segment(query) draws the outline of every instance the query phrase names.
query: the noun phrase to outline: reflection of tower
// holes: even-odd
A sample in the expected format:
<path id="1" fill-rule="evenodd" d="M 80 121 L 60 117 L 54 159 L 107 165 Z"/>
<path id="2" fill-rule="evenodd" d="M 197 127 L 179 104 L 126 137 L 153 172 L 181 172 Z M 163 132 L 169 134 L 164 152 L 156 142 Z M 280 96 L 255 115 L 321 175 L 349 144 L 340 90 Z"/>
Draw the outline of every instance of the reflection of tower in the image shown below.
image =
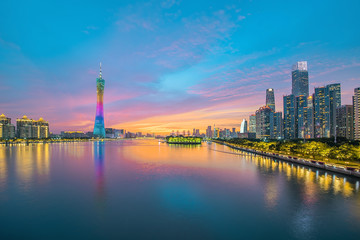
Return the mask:
<path id="1" fill-rule="evenodd" d="M 101 63 L 100 64 L 100 71 L 99 78 L 97 78 L 97 102 L 96 115 L 94 128 L 93 133 L 95 137 L 105 138 L 104 116 L 103 103 L 104 88 L 105 84 L 105 80 L 102 78 Z"/>
<path id="2" fill-rule="evenodd" d="M 101 141 L 102 142 L 94 142 L 94 160 L 96 176 L 97 194 L 100 200 L 102 200 L 104 196 L 105 190 L 104 171 L 104 157 L 105 143 Z"/>

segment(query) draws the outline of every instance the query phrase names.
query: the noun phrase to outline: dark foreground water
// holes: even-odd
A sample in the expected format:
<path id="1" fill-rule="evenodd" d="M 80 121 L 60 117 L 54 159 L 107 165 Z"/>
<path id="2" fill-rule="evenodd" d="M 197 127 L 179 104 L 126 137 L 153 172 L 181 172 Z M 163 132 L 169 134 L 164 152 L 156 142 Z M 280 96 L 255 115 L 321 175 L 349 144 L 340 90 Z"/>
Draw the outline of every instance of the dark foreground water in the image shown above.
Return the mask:
<path id="1" fill-rule="evenodd" d="M 96 142 L 41 144 L 8 147 L 0 146 L 0 239 L 360 239 L 360 200 L 359 181 L 355 179 L 240 152 L 220 145 L 205 143 L 201 146 L 172 146 L 152 140 L 126 140 L 115 142 Z"/>

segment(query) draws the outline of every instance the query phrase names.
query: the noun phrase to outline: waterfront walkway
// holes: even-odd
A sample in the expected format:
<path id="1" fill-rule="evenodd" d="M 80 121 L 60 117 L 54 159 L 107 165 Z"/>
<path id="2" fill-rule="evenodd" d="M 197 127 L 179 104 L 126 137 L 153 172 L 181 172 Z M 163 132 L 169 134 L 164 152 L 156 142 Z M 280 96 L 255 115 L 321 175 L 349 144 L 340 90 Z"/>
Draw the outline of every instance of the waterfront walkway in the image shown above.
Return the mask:
<path id="1" fill-rule="evenodd" d="M 312 167 L 343 174 L 355 177 L 360 178 L 360 173 L 359 169 L 356 169 L 348 167 L 342 167 L 331 164 L 327 164 L 321 161 L 312 160 L 308 160 L 291 156 L 268 152 L 252 149 L 243 147 L 235 146 L 235 145 L 223 142 L 213 141 L 213 142 L 221 144 L 237 150 L 244 151 L 251 153 L 269 157 L 289 162 L 292 162 L 298 164 Z"/>

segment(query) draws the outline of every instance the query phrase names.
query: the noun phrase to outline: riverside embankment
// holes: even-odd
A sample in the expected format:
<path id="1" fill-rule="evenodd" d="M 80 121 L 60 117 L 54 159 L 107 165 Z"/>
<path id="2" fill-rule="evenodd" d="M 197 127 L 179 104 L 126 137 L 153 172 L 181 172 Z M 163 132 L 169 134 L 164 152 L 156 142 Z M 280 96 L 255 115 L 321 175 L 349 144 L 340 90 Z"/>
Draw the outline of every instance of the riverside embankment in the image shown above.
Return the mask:
<path id="1" fill-rule="evenodd" d="M 286 155 L 258 150 L 244 147 L 237 146 L 233 144 L 228 143 L 214 140 L 213 142 L 227 146 L 234 149 L 260 155 L 269 157 L 285 161 L 294 163 L 311 167 L 325 170 L 333 172 L 360 178 L 360 170 L 355 168 L 338 166 L 334 164 L 329 164 L 322 161 L 313 160 L 305 159 L 288 155 Z"/>

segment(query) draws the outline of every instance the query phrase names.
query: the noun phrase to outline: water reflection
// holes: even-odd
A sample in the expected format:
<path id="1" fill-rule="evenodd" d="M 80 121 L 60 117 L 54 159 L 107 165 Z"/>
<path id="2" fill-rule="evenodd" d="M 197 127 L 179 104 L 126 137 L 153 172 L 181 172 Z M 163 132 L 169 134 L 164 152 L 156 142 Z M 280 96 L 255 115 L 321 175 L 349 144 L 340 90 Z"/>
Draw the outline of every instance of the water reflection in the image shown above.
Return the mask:
<path id="1" fill-rule="evenodd" d="M 35 181 L 42 183 L 48 181 L 50 168 L 50 144 L 37 143 L 37 144 L 10 146 L 0 146 L 0 189 L 6 187 L 6 183 L 9 177 L 9 172 L 8 168 L 14 164 L 15 166 L 15 172 L 17 176 L 18 183 L 24 190 L 28 190 L 32 186 Z"/>
<path id="2" fill-rule="evenodd" d="M 305 194 L 304 200 L 309 203 L 315 202 L 318 191 L 323 191 L 332 193 L 336 195 L 340 194 L 346 197 L 350 197 L 359 191 L 359 181 L 355 178 L 343 176 L 343 175 L 312 168 L 274 159 L 267 157 L 241 152 L 239 151 L 244 159 L 246 161 L 256 165 L 260 170 L 262 172 L 270 172 L 276 175 L 278 173 L 286 175 L 288 181 L 296 181 L 307 188 L 303 189 Z M 271 189 L 269 192 L 274 192 L 274 184 L 270 183 L 266 183 Z"/>
<path id="3" fill-rule="evenodd" d="M 93 151 L 94 161 L 96 180 L 96 195 L 97 201 L 100 205 L 104 204 L 105 200 L 105 186 L 104 167 L 105 147 L 105 142 L 101 141 L 99 141 L 93 143 Z"/>

